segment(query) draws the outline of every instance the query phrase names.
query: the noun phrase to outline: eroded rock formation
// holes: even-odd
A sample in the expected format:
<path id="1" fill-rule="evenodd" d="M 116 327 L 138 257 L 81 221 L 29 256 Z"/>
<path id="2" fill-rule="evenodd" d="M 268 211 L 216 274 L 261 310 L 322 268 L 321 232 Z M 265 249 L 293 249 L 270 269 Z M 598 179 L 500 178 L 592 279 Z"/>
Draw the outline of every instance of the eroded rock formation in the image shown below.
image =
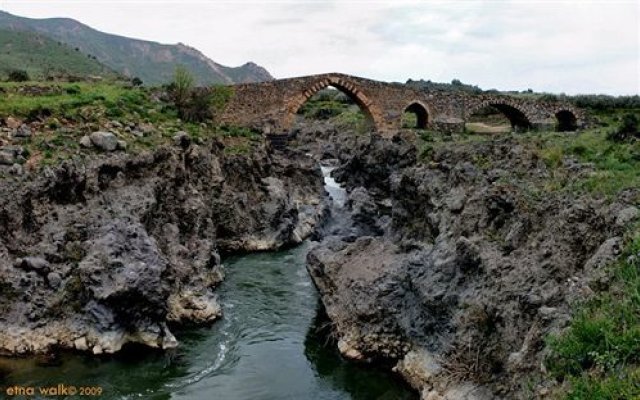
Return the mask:
<path id="1" fill-rule="evenodd" d="M 354 149 L 331 148 L 333 155 L 342 159 L 333 176 L 349 190 L 348 215 L 342 228 L 326 230 L 324 239 L 308 254 L 308 269 L 321 294 L 343 355 L 351 359 L 398 361 L 395 369 L 427 399 L 478 399 L 523 397 L 531 377 L 544 371 L 544 336 L 561 329 L 569 322 L 572 303 L 591 294 L 590 282 L 594 280 L 607 284 L 601 268 L 619 255 L 623 227 L 637 211 L 632 205 L 640 196 L 638 189 L 623 192 L 610 202 L 583 194 L 549 190 L 542 198 L 533 188 L 549 177 L 549 170 L 533 150 L 511 138 L 468 144 L 454 143 L 436 148 L 428 161 L 416 164 L 415 149 L 401 140 L 394 142 L 375 139 Z M 588 165 L 573 164 L 569 173 L 574 178 L 591 171 Z M 545 384 L 542 378 L 532 390 L 543 392 Z"/>
<path id="2" fill-rule="evenodd" d="M 140 155 L 115 154 L 88 160 L 68 161 L 56 167 L 45 168 L 42 173 L 3 179 L 0 189 L 0 351 L 5 354 L 22 354 L 66 348 L 103 353 L 117 352 L 127 343 L 136 342 L 159 348 L 174 348 L 178 342 L 169 329 L 173 325 L 211 322 L 222 314 L 214 290 L 224 277 L 219 253 L 272 249 L 299 243 L 311 233 L 322 213 L 322 180 L 316 162 L 291 152 L 283 156 L 270 155 L 263 149 L 248 155 L 226 155 L 222 144 L 215 142 L 211 144 L 168 147 Z"/>

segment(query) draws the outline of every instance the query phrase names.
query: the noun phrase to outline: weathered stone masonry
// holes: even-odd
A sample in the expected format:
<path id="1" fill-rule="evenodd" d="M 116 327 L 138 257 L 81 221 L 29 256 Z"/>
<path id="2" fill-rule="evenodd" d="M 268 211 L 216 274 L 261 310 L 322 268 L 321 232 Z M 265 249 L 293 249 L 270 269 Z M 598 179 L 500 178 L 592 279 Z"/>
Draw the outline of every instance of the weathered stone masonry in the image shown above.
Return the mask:
<path id="1" fill-rule="evenodd" d="M 255 83 L 234 85 L 234 94 L 219 117 L 219 122 L 253 128 L 268 134 L 287 134 L 291 128 L 297 111 L 311 96 L 326 87 L 333 86 L 347 94 L 356 101 L 368 118 L 375 130 L 384 136 L 390 136 L 401 129 L 403 111 L 408 110 L 418 114 L 418 127 L 450 132 L 463 131 L 465 122 L 474 112 L 489 105 L 501 111 L 516 129 L 560 127 L 564 130 L 572 130 L 584 124 L 584 116 L 582 111 L 567 103 L 549 103 L 501 95 L 471 94 L 423 90 L 398 83 L 389 83 L 336 73 L 325 74 Z"/>

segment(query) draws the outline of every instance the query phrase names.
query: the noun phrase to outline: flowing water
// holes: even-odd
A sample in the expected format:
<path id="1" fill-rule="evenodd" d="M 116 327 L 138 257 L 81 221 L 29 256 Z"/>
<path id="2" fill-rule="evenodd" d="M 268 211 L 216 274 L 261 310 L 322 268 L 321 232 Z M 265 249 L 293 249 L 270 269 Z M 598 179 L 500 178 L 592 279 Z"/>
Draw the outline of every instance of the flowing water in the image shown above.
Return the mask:
<path id="1" fill-rule="evenodd" d="M 95 399 L 205 399 L 210 400 L 331 399 L 392 400 L 417 398 L 405 386 L 387 372 L 345 361 L 338 354 L 333 343 L 329 343 L 323 328 L 326 324 L 320 309 L 318 295 L 305 269 L 305 260 L 309 242 L 298 247 L 281 252 L 252 254 L 225 260 L 226 279 L 217 291 L 225 313 L 223 318 L 209 327 L 174 332 L 180 343 L 179 349 L 169 352 L 149 351 L 138 347 L 129 349 L 115 356 L 99 357 L 65 353 L 54 363 L 41 363 L 36 359 L 0 359 L 0 387 L 19 385 L 23 387 L 39 387 L 59 384 L 101 387 L 102 394 Z M 330 178 L 325 177 L 326 187 L 338 207 L 343 205 L 346 197 L 343 190 Z M 0 397 L 12 398 L 1 392 Z M 330 170 L 323 168 L 326 176 Z"/>

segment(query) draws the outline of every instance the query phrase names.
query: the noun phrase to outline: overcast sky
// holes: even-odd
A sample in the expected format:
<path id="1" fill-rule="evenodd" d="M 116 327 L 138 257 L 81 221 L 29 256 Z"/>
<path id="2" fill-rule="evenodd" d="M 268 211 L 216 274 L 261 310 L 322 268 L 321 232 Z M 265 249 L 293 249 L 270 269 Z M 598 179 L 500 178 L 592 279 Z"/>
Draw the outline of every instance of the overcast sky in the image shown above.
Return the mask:
<path id="1" fill-rule="evenodd" d="M 408 78 L 448 82 L 455 78 L 487 88 L 579 93 L 640 94 L 640 0 L 615 1 L 563 0 L 423 1 L 241 1 L 225 1 L 77 0 L 58 1 L 0 0 L 0 9 L 22 16 L 35 18 L 71 17 L 102 31 L 166 43 L 182 42 L 197 48 L 217 62 L 233 66 L 253 61 L 265 67 L 277 78 L 332 72 L 341 72 L 380 80 L 405 82 Z"/>

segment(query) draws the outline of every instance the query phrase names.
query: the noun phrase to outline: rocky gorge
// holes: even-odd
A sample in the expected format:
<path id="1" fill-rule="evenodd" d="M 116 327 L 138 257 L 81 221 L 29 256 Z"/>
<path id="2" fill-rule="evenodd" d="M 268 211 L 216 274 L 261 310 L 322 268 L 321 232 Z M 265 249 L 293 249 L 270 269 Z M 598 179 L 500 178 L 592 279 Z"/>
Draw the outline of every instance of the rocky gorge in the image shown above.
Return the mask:
<path id="1" fill-rule="evenodd" d="M 19 356 L 68 350 L 98 355 L 116 353 L 133 342 L 157 349 L 175 349 L 181 338 L 173 333 L 185 326 L 208 325 L 221 317 L 224 310 L 216 292 L 226 273 L 221 259 L 234 254 L 275 250 L 312 240 L 306 267 L 319 293 L 332 340 L 345 358 L 395 371 L 425 399 L 549 398 L 558 382 L 547 376 L 547 336 L 564 331 L 570 322 L 575 305 L 611 283 L 606 266 L 621 256 L 627 227 L 638 220 L 639 189 L 623 189 L 610 198 L 548 188 L 558 177 L 571 182 L 591 175 L 595 166 L 567 156 L 551 167 L 536 144 L 510 134 L 479 141 L 446 140 L 422 150 L 411 135 L 387 140 L 374 135 L 348 133 L 318 121 L 296 131 L 288 148 L 276 152 L 263 143 L 247 152 L 229 151 L 220 140 L 194 140 L 186 133 L 176 134 L 172 143 L 140 153 L 127 153 L 115 140 L 110 153 L 98 152 L 88 159 L 72 159 L 31 172 L 5 174 L 0 185 L 0 348 L 2 355 Z M 333 166 L 332 176 L 347 190 L 346 204 L 330 208 L 319 164 Z M 87 147 L 100 148 L 98 135 L 86 135 Z"/>
<path id="2" fill-rule="evenodd" d="M 117 153 L 93 157 L 90 161 L 70 160 L 36 173 L 4 178 L 0 190 L 2 201 L 0 208 L 0 274 L 2 281 L 0 296 L 0 348 L 3 355 L 21 355 L 71 349 L 99 354 L 116 352 L 129 343 L 138 343 L 165 350 L 179 344 L 171 330 L 172 326 L 208 323 L 218 319 L 222 312 L 214 291 L 224 277 L 219 254 L 274 249 L 299 243 L 311 234 L 322 213 L 322 178 L 316 164 L 304 156 L 288 158 L 270 154 L 262 147 L 249 155 L 225 153 L 223 144 L 215 140 L 198 145 L 184 138 L 174 144 L 136 155 Z"/>
<path id="3" fill-rule="evenodd" d="M 566 329 L 576 305 L 610 284 L 611 274 L 604 268 L 621 255 L 625 230 L 640 214 L 637 207 L 640 194 L 637 188 L 622 191 L 610 199 L 565 191 L 535 190 L 555 174 L 532 145 L 509 136 L 477 143 L 445 142 L 420 160 L 415 146 L 399 138 L 393 141 L 361 138 L 330 140 L 318 146 L 317 137 L 341 135 L 322 126 L 299 133 L 300 146 L 338 160 L 333 176 L 346 187 L 349 194 L 343 223 L 323 232 L 323 239 L 308 253 L 308 269 L 325 305 L 340 352 L 351 360 L 388 364 L 419 392 L 422 399 L 548 398 L 558 382 L 547 376 L 545 339 Z M 571 181 L 592 173 L 593 166 L 567 157 L 559 168 Z"/>

